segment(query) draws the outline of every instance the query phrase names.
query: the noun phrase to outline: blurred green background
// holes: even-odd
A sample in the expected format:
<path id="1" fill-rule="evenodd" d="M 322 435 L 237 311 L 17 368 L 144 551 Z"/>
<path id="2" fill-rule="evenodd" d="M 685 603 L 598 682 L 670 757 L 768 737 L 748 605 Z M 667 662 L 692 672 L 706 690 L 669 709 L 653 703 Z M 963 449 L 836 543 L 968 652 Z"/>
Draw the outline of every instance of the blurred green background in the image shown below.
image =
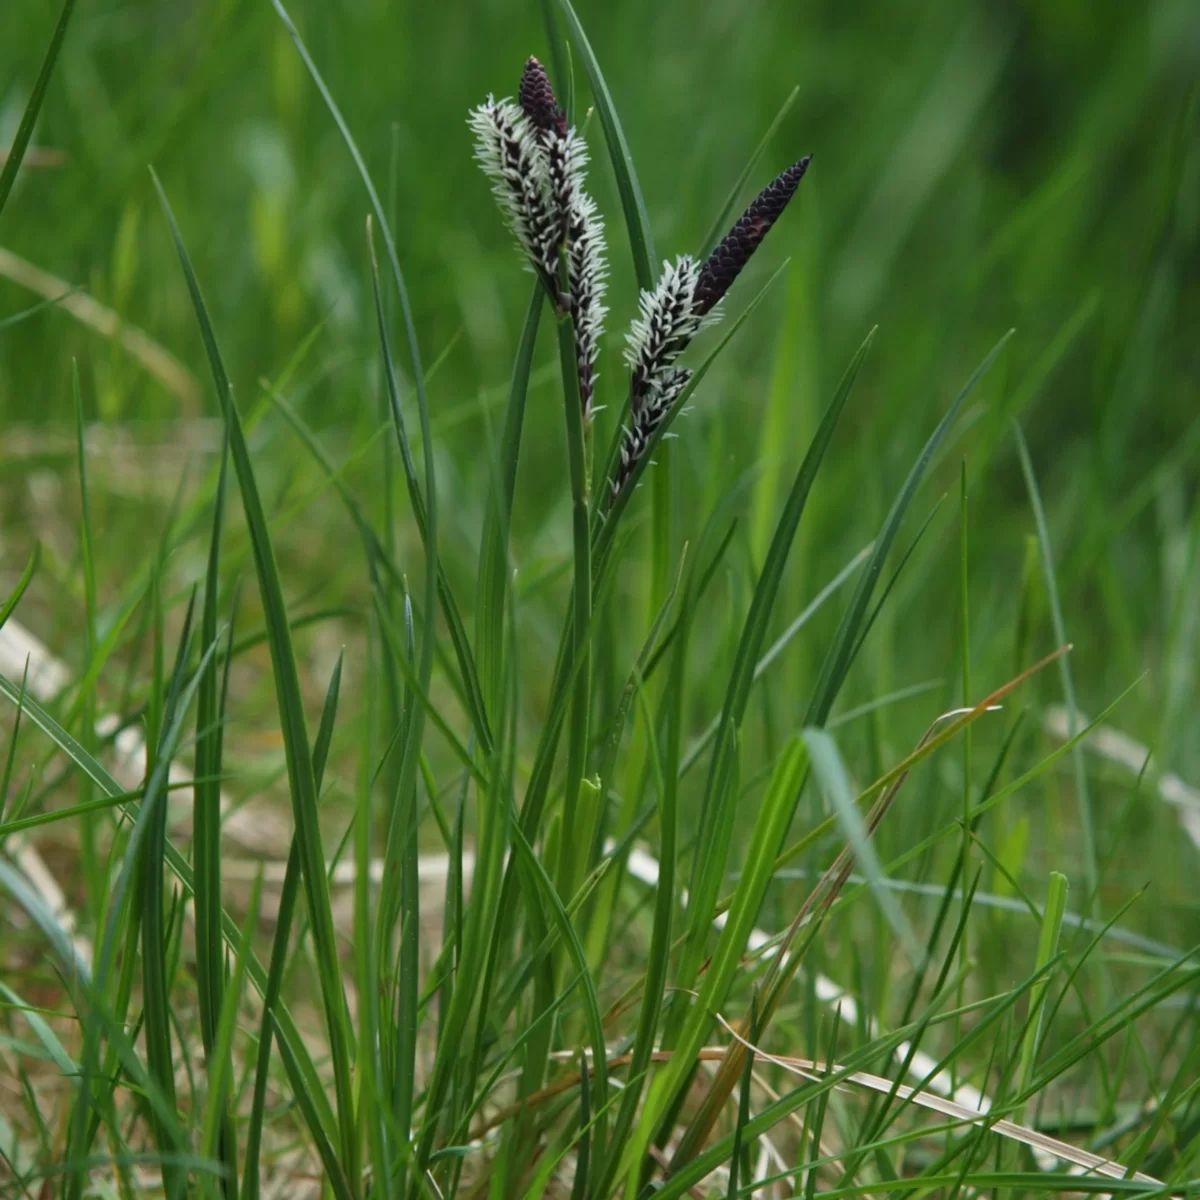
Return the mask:
<path id="1" fill-rule="evenodd" d="M 716 500 L 737 482 L 738 531 L 698 640 L 689 706 L 697 730 L 717 705 L 752 578 L 815 422 L 855 348 L 874 324 L 881 329 L 801 528 L 776 616 L 780 628 L 875 532 L 922 443 L 973 369 L 1009 327 L 1017 333 L 968 406 L 911 515 L 901 546 L 947 495 L 877 625 L 843 698 L 843 707 L 933 680 L 932 695 L 886 708 L 845 734 L 858 770 L 905 752 L 935 711 L 961 701 L 958 480 L 964 458 L 968 477 L 972 671 L 978 697 L 1055 644 L 1041 571 L 1026 572 L 1034 521 L 1015 451 L 1012 420 L 1024 429 L 1045 503 L 1081 710 L 1094 713 L 1143 676 L 1114 719 L 1187 778 L 1200 778 L 1195 718 L 1200 597 L 1200 335 L 1200 8 L 1194 0 L 802 4 L 748 0 L 578 1 L 625 126 L 661 257 L 695 250 L 758 140 L 795 87 L 798 92 L 741 200 L 803 152 L 815 157 L 797 198 L 729 300 L 735 313 L 787 256 L 791 267 L 708 379 L 677 441 L 680 540 L 695 537 Z M 0 224 L 0 247 L 94 297 L 178 357 L 200 381 L 194 398 L 173 394 L 112 340 L 52 307 L 0 333 L 1 568 L 18 571 L 34 537 L 48 548 L 43 574 L 21 616 L 70 661 L 79 662 L 80 581 L 70 364 L 78 360 L 90 429 L 100 600 L 110 607 L 162 528 L 186 464 L 197 482 L 214 461 L 216 411 L 195 322 L 146 166 L 158 171 L 188 241 L 243 409 L 267 406 L 255 440 L 295 609 L 367 605 L 365 575 L 343 511 L 260 387 L 320 328 L 286 389 L 365 503 L 378 508 L 379 363 L 363 229 L 368 202 L 338 134 L 268 0 L 81 0 L 34 140 L 63 159 L 25 170 Z M 465 114 L 488 93 L 513 94 L 525 55 L 548 53 L 540 3 L 293 0 L 290 9 L 389 203 L 426 362 L 444 357 L 429 385 L 445 516 L 442 551 L 468 617 L 491 450 L 530 284 L 472 159 Z M 561 416 L 550 337 L 541 339 L 513 521 L 529 720 L 534 721 L 555 648 L 570 541 Z M 591 122 L 592 180 L 608 230 L 613 274 L 600 388 L 610 421 L 627 387 L 619 350 L 637 295 L 599 122 Z M 11 139 L 55 19 L 45 0 L 3 0 L 0 40 L 0 147 Z M 835 604 L 789 652 L 762 702 L 765 738 L 799 721 L 837 615 Z M 628 662 L 644 637 L 647 579 L 626 569 L 613 632 Z M 1186 873 L 1190 853 L 1172 819 L 1136 827 L 1144 851 Z M 318 680 L 344 629 L 301 638 Z M 180 588 L 202 575 L 204 534 L 174 557 Z M 11 277 L 0 279 L 0 320 L 38 299 Z M 1097 806 L 1101 854 L 1115 848 L 1117 799 Z M 401 552 L 420 574 L 406 503 L 396 491 Z M 1035 837 L 1035 873 L 1073 851 Z M 1124 884 L 1144 883 L 1146 857 L 1117 864 Z M 1037 693 L 1047 703 L 1062 700 L 1058 674 L 1048 671 Z M 1073 812 L 1068 771 L 1047 794 Z"/>

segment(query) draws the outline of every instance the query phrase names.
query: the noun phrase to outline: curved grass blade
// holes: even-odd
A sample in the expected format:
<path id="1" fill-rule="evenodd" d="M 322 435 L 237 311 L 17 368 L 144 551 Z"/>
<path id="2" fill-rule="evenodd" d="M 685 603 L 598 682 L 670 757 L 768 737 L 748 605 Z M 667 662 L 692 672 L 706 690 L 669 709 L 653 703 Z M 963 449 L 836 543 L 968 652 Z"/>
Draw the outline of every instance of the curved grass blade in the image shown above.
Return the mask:
<path id="1" fill-rule="evenodd" d="M 940 444 L 954 421 L 963 402 L 988 369 L 1013 334 L 1010 330 L 998 342 L 971 376 L 931 435 L 905 481 L 879 535 L 875 540 L 873 552 L 827 655 L 804 720 L 805 726 L 824 727 L 859 645 L 857 638 L 874 588 L 908 507 Z"/>
<path id="2" fill-rule="evenodd" d="M 503 682 L 501 652 L 503 641 L 504 601 L 509 560 L 509 528 L 530 374 L 544 299 L 544 287 L 535 281 L 512 373 L 494 482 L 490 492 L 481 536 L 476 595 L 477 601 L 475 655 L 481 689 L 487 711 L 497 711 Z"/>
<path id="3" fill-rule="evenodd" d="M 0 609 L 0 630 L 2 628 L 18 605 L 23 597 L 35 574 L 40 563 L 41 551 L 41 543 L 37 542 L 34 547 L 26 566 L 13 591 Z"/>
<path id="4" fill-rule="evenodd" d="M 740 194 L 756 165 L 789 113 L 799 95 L 800 87 L 795 84 L 750 157 L 701 243 L 701 251 L 697 259 L 702 262 L 709 257 L 726 230 Z"/>
<path id="5" fill-rule="evenodd" d="M 312 455 L 337 493 L 360 535 L 372 580 L 380 582 L 380 567 L 393 585 L 403 587 L 403 576 L 390 553 L 368 521 L 359 504 L 342 477 L 346 464 L 336 465 L 310 427 L 291 404 L 275 388 L 266 388 L 270 399 Z M 447 624 L 458 665 L 458 673 L 440 643 L 435 640 L 435 655 L 457 697 L 470 717 L 478 738 L 486 729 L 483 723 L 483 707 L 477 699 L 478 687 L 472 688 L 474 669 L 461 616 L 444 572 L 439 564 L 438 586 L 442 612 Z M 418 490 L 414 510 L 419 529 L 423 529 L 424 507 Z M 300 618 L 293 622 L 293 629 L 299 627 Z M 418 611 L 418 619 L 424 620 L 424 613 Z"/>
<path id="6" fill-rule="evenodd" d="M 4 208 L 27 149 L 57 61 L 75 5 L 75 0 L 65 0 L 48 48 L 16 133 L 0 174 L 0 213 Z"/>
<path id="7" fill-rule="evenodd" d="M 435 636 L 431 616 L 434 610 L 436 583 L 439 574 L 437 544 L 437 514 L 434 458 L 424 375 L 411 307 L 393 236 L 381 202 L 349 128 L 281 0 L 272 1 L 341 134 L 367 192 L 384 243 L 400 305 L 413 374 L 422 438 L 425 482 L 424 521 L 421 531 L 426 553 L 425 610 L 426 618 L 422 633 L 419 676 L 426 691 L 429 685 Z M 388 392 L 411 497 L 419 494 L 402 416 L 382 305 L 379 296 L 378 273 L 369 226 L 368 231 L 377 313 L 385 362 Z M 470 694 L 479 697 L 478 679 L 461 622 L 449 621 L 456 629 L 455 644 L 464 656 L 464 681 Z M 419 714 L 410 726 L 410 746 L 419 746 L 424 718 Z M 485 713 L 477 714 L 483 727 L 485 744 L 490 744 Z M 413 500 L 415 517 L 418 504 Z"/>
<path id="8" fill-rule="evenodd" d="M 326 1016 L 337 1099 L 341 1146 L 347 1178 L 356 1181 L 359 1146 L 355 1123 L 349 1026 L 320 832 L 317 797 L 298 672 L 277 564 L 242 425 L 194 270 L 171 209 L 157 177 L 152 176 L 171 231 L 203 337 L 227 430 L 253 550 L 266 624 L 270 633 L 270 647 L 292 804 L 316 956 L 320 989 Z"/>
<path id="9" fill-rule="evenodd" d="M 603 129 L 621 200 L 638 285 L 641 290 L 651 290 L 654 285 L 654 265 L 656 257 L 648 215 L 629 148 L 606 82 L 588 38 L 570 0 L 558 0 L 588 77 L 596 107 Z"/>
<path id="10" fill-rule="evenodd" d="M 834 738 L 823 730 L 810 728 L 803 731 L 815 775 L 832 806 L 856 860 L 860 864 L 879 906 L 897 938 L 904 946 L 911 966 L 920 969 L 924 960 L 924 952 L 911 925 L 887 884 L 887 877 L 881 865 L 855 799 L 848 773 Z"/>

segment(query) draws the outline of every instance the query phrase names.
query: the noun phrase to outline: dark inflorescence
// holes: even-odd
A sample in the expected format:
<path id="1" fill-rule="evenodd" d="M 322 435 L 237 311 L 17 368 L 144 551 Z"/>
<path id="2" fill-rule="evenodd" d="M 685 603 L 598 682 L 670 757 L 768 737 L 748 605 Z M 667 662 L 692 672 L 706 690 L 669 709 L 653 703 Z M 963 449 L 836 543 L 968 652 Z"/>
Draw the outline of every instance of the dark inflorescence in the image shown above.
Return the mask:
<path id="1" fill-rule="evenodd" d="M 565 114 L 559 106 L 546 70 L 537 58 L 531 56 L 526 62 L 519 88 L 519 98 L 520 106 L 535 128 L 544 133 L 553 130 L 565 135 L 568 127 Z"/>
<path id="2" fill-rule="evenodd" d="M 716 305 L 729 289 L 792 198 L 811 161 L 811 156 L 806 156 L 790 166 L 760 193 L 714 250 L 701 270 L 695 297 L 697 312 L 705 315 Z"/>

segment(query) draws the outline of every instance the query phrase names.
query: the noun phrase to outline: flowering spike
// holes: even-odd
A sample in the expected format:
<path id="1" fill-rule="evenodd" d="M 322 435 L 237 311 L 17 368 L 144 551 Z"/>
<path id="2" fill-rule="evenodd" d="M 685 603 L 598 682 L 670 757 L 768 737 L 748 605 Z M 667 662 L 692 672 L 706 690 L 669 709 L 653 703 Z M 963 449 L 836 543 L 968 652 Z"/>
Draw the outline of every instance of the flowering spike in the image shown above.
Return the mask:
<path id="1" fill-rule="evenodd" d="M 708 313 L 726 293 L 770 229 L 782 213 L 795 192 L 811 161 L 811 156 L 805 156 L 788 168 L 761 192 L 712 253 L 700 272 L 695 294 L 696 311 L 702 315 Z"/>
<path id="2" fill-rule="evenodd" d="M 584 420 L 591 420 L 595 380 L 595 364 L 598 354 L 599 339 L 607 309 L 603 302 L 607 284 L 607 268 L 604 257 L 605 245 L 603 229 L 594 201 L 579 186 L 572 199 L 566 220 L 567 298 L 573 322 L 581 400 Z M 581 171 L 575 178 L 581 183 Z"/>
<path id="3" fill-rule="evenodd" d="M 695 334 L 700 323 L 693 298 L 698 282 L 699 267 L 690 256 L 683 255 L 673 264 L 664 262 L 662 276 L 653 291 L 642 291 L 639 300 L 639 315 L 633 322 L 627 337 L 626 360 L 631 370 L 631 407 L 635 415 L 646 397 L 654 390 L 656 382 L 671 368 L 675 360 Z"/>
<path id="4" fill-rule="evenodd" d="M 699 265 L 689 256 L 683 255 L 673 263 L 664 262 L 662 275 L 653 291 L 643 291 L 639 298 L 639 314 L 628 332 L 625 357 L 631 371 L 630 422 L 623 439 L 616 476 L 611 482 L 609 505 L 613 503 L 646 450 L 652 437 L 691 378 L 692 371 L 673 365 L 695 335 L 702 322 L 694 301 L 700 270 Z"/>
<path id="5" fill-rule="evenodd" d="M 635 468 L 648 449 L 652 437 L 692 377 L 691 369 L 671 367 L 657 375 L 645 395 L 637 413 L 631 415 L 631 422 L 622 443 L 616 476 L 610 484 L 609 506 L 613 504 Z"/>
<path id="6" fill-rule="evenodd" d="M 548 175 L 547 157 L 527 116 L 510 100 L 497 101 L 489 95 L 488 100 L 470 113 L 469 123 L 476 137 L 476 159 L 493 182 L 493 192 L 506 221 L 535 268 L 549 286 L 557 274 L 558 220 L 547 195 Z"/>
<path id="7" fill-rule="evenodd" d="M 531 56 L 526 62 L 520 83 L 519 98 L 522 110 L 536 129 L 543 134 L 553 130 L 565 135 L 567 131 L 566 116 L 560 108 L 548 75 L 544 67 L 537 58 Z"/>

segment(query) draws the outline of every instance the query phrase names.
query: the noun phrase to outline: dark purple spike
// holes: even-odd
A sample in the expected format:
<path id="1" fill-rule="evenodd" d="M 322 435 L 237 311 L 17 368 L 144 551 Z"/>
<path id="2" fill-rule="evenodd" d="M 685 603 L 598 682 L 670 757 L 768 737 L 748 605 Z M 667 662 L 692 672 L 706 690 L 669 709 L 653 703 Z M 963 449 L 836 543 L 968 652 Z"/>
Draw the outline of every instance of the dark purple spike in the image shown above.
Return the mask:
<path id="1" fill-rule="evenodd" d="M 694 296 L 695 309 L 698 314 L 706 314 L 721 300 L 792 198 L 811 161 L 811 156 L 805 156 L 790 166 L 759 194 L 712 253 L 700 271 Z"/>
<path id="2" fill-rule="evenodd" d="M 531 56 L 526 62 L 519 88 L 520 106 L 535 128 L 542 132 L 556 129 L 565 135 L 567 127 L 566 116 L 559 107 L 548 75 L 544 67 L 537 58 Z"/>

